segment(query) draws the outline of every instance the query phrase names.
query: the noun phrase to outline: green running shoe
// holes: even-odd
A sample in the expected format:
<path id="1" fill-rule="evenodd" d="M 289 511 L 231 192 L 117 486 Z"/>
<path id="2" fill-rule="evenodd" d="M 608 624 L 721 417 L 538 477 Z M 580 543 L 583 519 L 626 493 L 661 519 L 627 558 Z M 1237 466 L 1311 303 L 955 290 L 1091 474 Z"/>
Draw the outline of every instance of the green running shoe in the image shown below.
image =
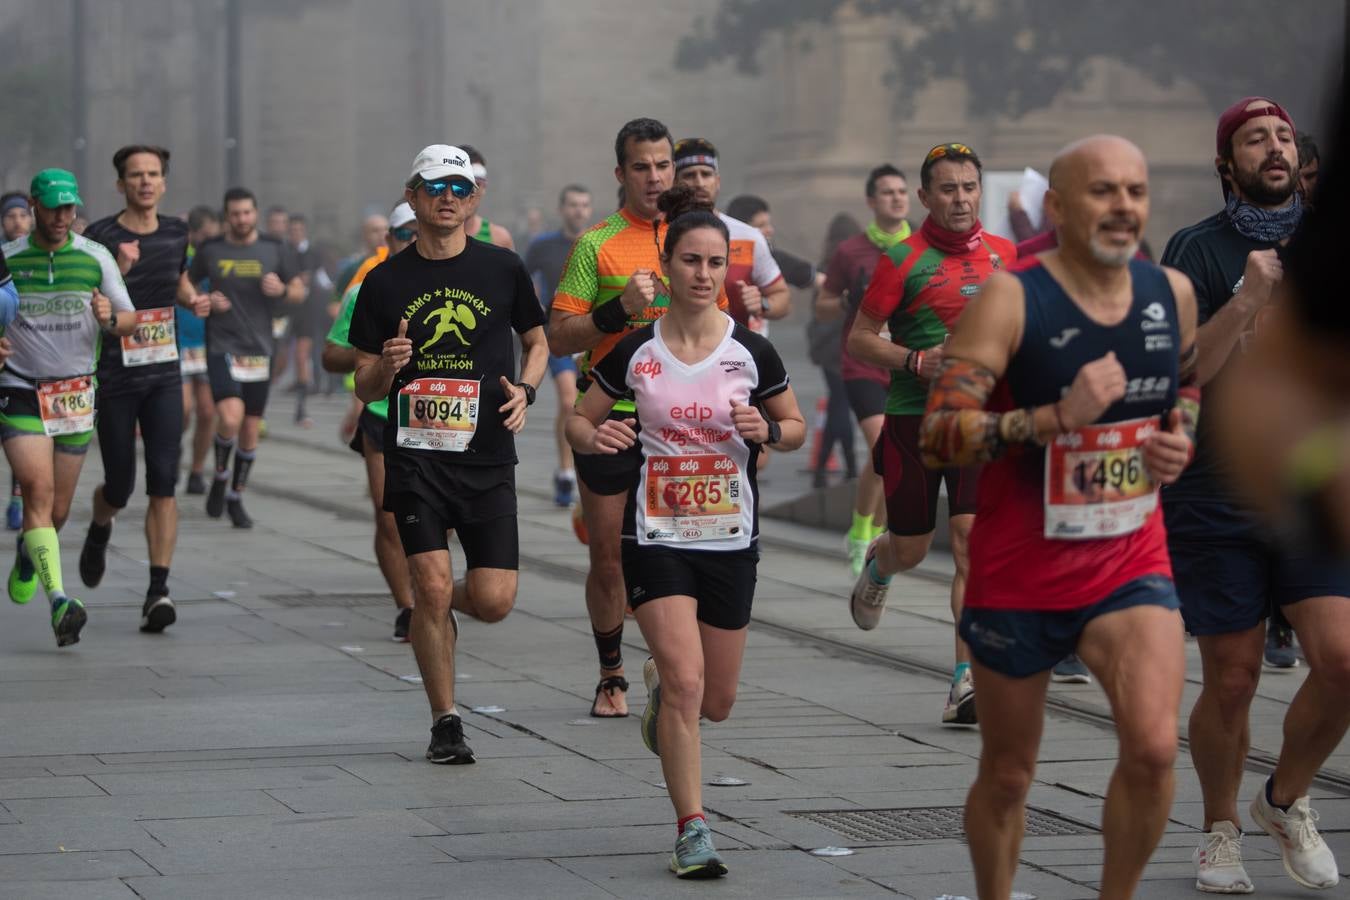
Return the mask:
<path id="1" fill-rule="evenodd" d="M 26 604 L 31 600 L 37 590 L 37 584 L 35 567 L 23 551 L 23 539 L 21 535 L 18 540 L 18 548 L 14 565 L 11 570 L 8 581 L 8 590 L 10 598 L 15 604 Z"/>
<path id="2" fill-rule="evenodd" d="M 660 695 L 659 676 L 654 659 L 649 657 L 644 664 L 643 671 L 644 683 L 648 692 L 648 700 L 641 719 L 641 733 L 644 744 L 653 754 L 659 755 L 657 739 L 657 721 L 660 703 Z"/>
<path id="3" fill-rule="evenodd" d="M 87 614 L 81 601 L 72 597 L 62 597 L 52 606 L 52 627 L 59 647 L 78 643 L 81 630 L 87 622 Z"/>
<path id="4" fill-rule="evenodd" d="M 679 837 L 669 864 L 670 870 L 680 879 L 705 879 L 721 877 L 728 873 L 727 867 L 713 846 L 710 829 L 702 818 L 695 818 L 687 822 Z"/>

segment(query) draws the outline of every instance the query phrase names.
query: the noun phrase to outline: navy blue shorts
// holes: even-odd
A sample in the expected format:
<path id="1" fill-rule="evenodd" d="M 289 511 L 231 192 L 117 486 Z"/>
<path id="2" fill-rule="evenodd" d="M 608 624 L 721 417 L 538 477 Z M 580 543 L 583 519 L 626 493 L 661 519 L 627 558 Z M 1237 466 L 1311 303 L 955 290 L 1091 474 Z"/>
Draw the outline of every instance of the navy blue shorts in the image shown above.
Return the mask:
<path id="1" fill-rule="evenodd" d="M 1324 556 L 1282 554 L 1263 542 L 1255 540 L 1243 541 L 1202 542 L 1171 539 L 1169 546 L 1183 617 L 1189 633 L 1199 636 L 1242 632 L 1257 626 L 1265 619 L 1273 605 L 1284 606 L 1314 597 L 1327 596 L 1350 597 L 1350 565 Z"/>
<path id="2" fill-rule="evenodd" d="M 1081 635 L 1091 621 L 1101 615 L 1138 606 L 1153 605 L 1172 610 L 1179 608 L 1179 599 L 1172 581 L 1159 575 L 1150 575 L 1128 582 L 1097 603 L 1076 610 L 1058 611 L 1005 610 L 964 607 L 959 628 L 960 637 L 967 643 L 974 658 L 982 665 L 1008 677 L 1025 678 L 1050 669 L 1066 656 L 1075 652 Z"/>
<path id="3" fill-rule="evenodd" d="M 551 377 L 556 379 L 560 375 L 567 372 L 577 375 L 579 371 L 577 364 L 574 357 L 570 355 L 560 356 L 555 356 L 550 354 L 548 358 L 548 370 Z"/>

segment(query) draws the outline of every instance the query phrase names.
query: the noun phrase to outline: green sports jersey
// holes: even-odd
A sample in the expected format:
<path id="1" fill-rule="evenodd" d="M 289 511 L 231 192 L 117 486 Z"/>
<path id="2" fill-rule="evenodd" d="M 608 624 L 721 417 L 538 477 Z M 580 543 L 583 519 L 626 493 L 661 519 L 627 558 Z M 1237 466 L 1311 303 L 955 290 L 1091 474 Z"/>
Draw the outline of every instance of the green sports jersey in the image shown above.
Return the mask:
<path id="1" fill-rule="evenodd" d="M 4 245 L 3 252 L 19 297 L 18 314 L 7 330 L 12 352 L 0 376 L 0 386 L 32 388 L 35 382 L 57 380 L 94 373 L 103 333 L 92 311 L 93 293 L 96 289 L 110 300 L 115 313 L 134 309 L 116 262 L 104 245 L 72 233 L 61 247 L 51 251 L 39 247 L 27 235 Z"/>
<path id="2" fill-rule="evenodd" d="M 349 340 L 349 333 L 357 297 L 362 283 L 357 282 L 349 287 L 343 298 L 340 311 L 326 337 L 327 341 L 339 347 L 348 348 L 354 347 Z M 388 420 L 388 397 L 382 398 L 366 405 L 366 409 L 383 420 Z"/>

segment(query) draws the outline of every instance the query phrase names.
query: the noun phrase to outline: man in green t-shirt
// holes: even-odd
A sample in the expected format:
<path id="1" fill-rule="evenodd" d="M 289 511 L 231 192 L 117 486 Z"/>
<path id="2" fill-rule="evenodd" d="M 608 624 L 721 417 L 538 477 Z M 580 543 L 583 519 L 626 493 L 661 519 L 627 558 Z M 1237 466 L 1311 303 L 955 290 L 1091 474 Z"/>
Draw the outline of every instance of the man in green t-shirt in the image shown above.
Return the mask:
<path id="1" fill-rule="evenodd" d="M 382 573 L 391 591 L 398 610 L 393 640 L 407 643 L 413 605 L 410 575 L 393 516 L 383 508 L 383 493 L 385 480 L 383 432 L 387 421 L 388 400 L 382 398 L 361 408 L 350 447 L 364 457 L 370 493 L 375 513 L 375 554 Z M 350 373 L 354 371 L 357 352 L 348 339 L 356 299 L 362 282 L 353 280 L 344 294 L 338 315 L 327 335 L 322 360 L 325 370 L 336 373 Z M 398 204 L 391 213 L 385 240 L 391 257 L 408 247 L 416 238 L 416 217 L 407 202 Z"/>

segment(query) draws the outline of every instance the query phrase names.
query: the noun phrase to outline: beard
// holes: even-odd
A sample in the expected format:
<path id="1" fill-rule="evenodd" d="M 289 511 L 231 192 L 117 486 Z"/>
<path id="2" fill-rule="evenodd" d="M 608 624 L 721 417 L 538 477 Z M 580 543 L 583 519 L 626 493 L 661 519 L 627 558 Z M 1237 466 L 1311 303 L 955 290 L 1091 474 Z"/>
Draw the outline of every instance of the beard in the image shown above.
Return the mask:
<path id="1" fill-rule="evenodd" d="M 1289 200 L 1296 188 L 1297 180 L 1292 171 L 1285 169 L 1286 181 L 1283 186 L 1270 186 L 1264 179 L 1265 172 L 1259 169 L 1255 172 L 1244 172 L 1234 169 L 1234 181 L 1242 196 L 1252 203 L 1261 206 L 1281 206 Z"/>
<path id="2" fill-rule="evenodd" d="M 1102 265 L 1110 267 L 1122 267 L 1128 264 L 1139 251 L 1139 242 L 1135 241 L 1123 247 L 1108 246 L 1101 243 L 1095 236 L 1089 242 L 1089 248 L 1095 260 Z"/>

